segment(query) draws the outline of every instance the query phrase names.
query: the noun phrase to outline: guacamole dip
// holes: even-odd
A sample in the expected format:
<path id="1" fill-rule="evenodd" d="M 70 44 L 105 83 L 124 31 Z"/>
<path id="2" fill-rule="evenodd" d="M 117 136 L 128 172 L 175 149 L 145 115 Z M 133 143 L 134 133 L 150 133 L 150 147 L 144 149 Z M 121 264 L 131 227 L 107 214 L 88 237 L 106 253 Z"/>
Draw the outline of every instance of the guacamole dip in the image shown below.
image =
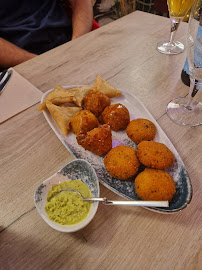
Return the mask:
<path id="1" fill-rule="evenodd" d="M 66 181 L 58 185 L 53 185 L 51 190 L 49 192 L 47 198 L 47 202 L 45 206 L 46 211 L 50 219 L 63 225 L 72 225 L 80 222 L 85 219 L 90 210 L 91 202 L 86 201 L 84 202 L 80 196 L 76 192 L 68 191 L 64 191 L 60 193 L 57 192 L 63 189 L 74 189 L 78 191 L 85 197 L 91 197 L 91 192 L 89 188 L 82 181 L 78 180 L 72 180 Z"/>

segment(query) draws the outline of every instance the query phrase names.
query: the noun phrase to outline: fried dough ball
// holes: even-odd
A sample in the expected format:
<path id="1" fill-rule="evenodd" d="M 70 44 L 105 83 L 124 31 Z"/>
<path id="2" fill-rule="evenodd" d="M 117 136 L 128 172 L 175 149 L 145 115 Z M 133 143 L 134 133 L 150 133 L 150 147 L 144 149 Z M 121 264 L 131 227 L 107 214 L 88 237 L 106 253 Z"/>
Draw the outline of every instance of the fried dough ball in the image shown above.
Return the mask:
<path id="1" fill-rule="evenodd" d="M 84 133 L 85 133 L 99 126 L 99 122 L 97 118 L 96 118 L 94 114 L 87 110 L 83 110 L 75 114 L 71 120 L 71 128 L 74 134 L 78 135 Z"/>
<path id="2" fill-rule="evenodd" d="M 139 160 L 145 166 L 157 169 L 164 169 L 169 167 L 173 165 L 175 161 L 175 158 L 172 152 L 162 143 L 160 143 L 152 141 L 143 141 L 137 145 L 137 152 Z"/>
<path id="3" fill-rule="evenodd" d="M 175 187 L 175 183 L 171 176 L 166 172 L 162 170 L 153 169 L 149 169 L 147 167 L 144 171 L 137 175 L 135 179 L 135 190 L 137 194 L 140 198 L 144 200 L 164 201 L 171 201 L 172 198 L 176 191 Z"/>
<path id="4" fill-rule="evenodd" d="M 103 155 L 109 151 L 112 147 L 112 138 L 111 129 L 109 125 L 103 125 L 90 131 L 85 134 L 78 135 L 76 138 L 79 145 L 80 145 L 86 150 L 88 150 L 98 155 Z"/>
<path id="5" fill-rule="evenodd" d="M 109 97 L 108 97 L 104 94 L 98 91 L 90 90 L 88 94 L 84 97 L 83 101 L 83 105 L 85 108 L 85 109 L 90 111 L 97 117 L 101 114 L 106 107 L 110 105 L 110 101 Z"/>
<path id="6" fill-rule="evenodd" d="M 153 140 L 156 134 L 156 128 L 154 124 L 149 120 L 145 119 L 135 119 L 130 122 L 126 129 L 126 132 L 129 138 L 133 141 L 138 144 L 139 143 L 142 141 L 148 141 Z"/>
<path id="7" fill-rule="evenodd" d="M 137 173 L 140 163 L 137 157 L 136 150 L 131 147 L 127 146 L 119 145 L 108 152 L 104 159 L 104 164 L 107 171 L 112 177 L 117 178 L 122 180 L 126 180 L 129 178 L 133 177 Z"/>
<path id="8" fill-rule="evenodd" d="M 123 105 L 119 103 L 118 104 L 114 104 L 109 106 L 105 108 L 101 115 L 100 114 L 99 121 L 103 124 L 107 124 L 115 131 L 123 130 L 126 128 L 130 121 L 130 117 L 128 109 Z"/>

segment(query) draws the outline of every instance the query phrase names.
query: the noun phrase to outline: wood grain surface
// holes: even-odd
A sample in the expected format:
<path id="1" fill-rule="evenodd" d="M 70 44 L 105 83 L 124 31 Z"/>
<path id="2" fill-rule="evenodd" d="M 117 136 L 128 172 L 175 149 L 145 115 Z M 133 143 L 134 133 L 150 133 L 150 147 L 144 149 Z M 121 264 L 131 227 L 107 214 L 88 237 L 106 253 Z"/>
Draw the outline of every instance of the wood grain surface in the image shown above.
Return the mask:
<path id="1" fill-rule="evenodd" d="M 186 57 L 186 49 L 182 54 L 171 56 L 160 54 L 156 49 L 157 42 L 169 38 L 170 21 L 166 18 L 137 11 L 97 30 L 15 67 L 15 70 L 44 92 L 58 85 L 92 84 L 98 74 L 118 88 L 133 93 L 148 109 L 157 121 L 178 151 L 187 168 L 193 187 L 193 198 L 189 206 L 180 212 L 170 215 L 164 215 L 152 212 L 141 207 L 107 206 L 100 204 L 97 212 L 91 223 L 82 230 L 71 234 L 62 233 L 54 230 L 45 223 L 39 215 L 34 205 L 34 192 L 38 185 L 74 158 L 71 155 L 58 139 L 46 121 L 42 113 L 37 111 L 37 104 L 0 125 L 0 199 L 1 203 L 0 212 L 0 270 L 15 269 L 46 269 L 53 270 L 57 269 L 80 270 L 95 269 L 126 270 L 130 269 L 141 270 L 197 270 L 202 269 L 202 250 L 201 246 L 202 228 L 202 210 L 201 206 L 202 182 L 202 126 L 196 127 L 188 127 L 180 126 L 171 121 L 165 113 L 166 104 L 174 97 L 185 96 L 188 92 L 188 88 L 182 83 L 180 76 Z M 186 45 L 187 23 L 181 23 L 176 38 Z M 121 198 L 100 184 L 101 195 L 113 199 Z"/>

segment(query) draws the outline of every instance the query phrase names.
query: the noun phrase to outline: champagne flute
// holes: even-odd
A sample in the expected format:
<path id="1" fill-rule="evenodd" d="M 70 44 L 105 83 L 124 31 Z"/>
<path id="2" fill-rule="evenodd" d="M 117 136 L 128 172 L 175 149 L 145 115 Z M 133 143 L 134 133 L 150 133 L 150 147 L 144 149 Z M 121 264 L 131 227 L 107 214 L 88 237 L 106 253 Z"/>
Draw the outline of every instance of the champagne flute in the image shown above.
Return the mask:
<path id="1" fill-rule="evenodd" d="M 170 40 L 168 41 L 163 41 L 158 43 L 157 46 L 157 50 L 162 53 L 167 54 L 177 54 L 181 53 L 184 49 L 184 45 L 180 42 L 178 41 L 174 41 L 175 35 L 180 23 L 193 4 L 194 0 L 167 0 L 167 1 L 169 12 L 171 23 Z"/>
<path id="2" fill-rule="evenodd" d="M 177 123 L 182 125 L 197 126 L 202 124 L 202 102 L 196 100 L 196 93 L 199 97 L 198 91 L 202 85 L 202 0 L 195 0 L 194 4 L 192 8 L 189 20 L 188 31 L 187 45 L 188 55 L 188 59 L 190 78 L 190 88 L 188 96 L 183 98 L 178 98 L 173 100 L 168 104 L 167 109 L 167 113 L 170 118 Z"/>

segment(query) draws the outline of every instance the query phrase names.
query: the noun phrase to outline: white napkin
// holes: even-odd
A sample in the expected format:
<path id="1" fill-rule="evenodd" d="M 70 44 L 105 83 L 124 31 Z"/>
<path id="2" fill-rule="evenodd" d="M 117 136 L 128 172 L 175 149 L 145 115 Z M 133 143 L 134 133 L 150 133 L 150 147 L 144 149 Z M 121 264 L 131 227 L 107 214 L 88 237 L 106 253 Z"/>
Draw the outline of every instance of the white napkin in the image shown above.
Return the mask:
<path id="1" fill-rule="evenodd" d="M 12 75 L 5 88 L 1 94 L 0 97 L 0 123 L 1 123 L 21 112 L 34 105 L 40 101 L 43 94 L 43 93 L 13 69 L 9 69 L 12 70 Z"/>

